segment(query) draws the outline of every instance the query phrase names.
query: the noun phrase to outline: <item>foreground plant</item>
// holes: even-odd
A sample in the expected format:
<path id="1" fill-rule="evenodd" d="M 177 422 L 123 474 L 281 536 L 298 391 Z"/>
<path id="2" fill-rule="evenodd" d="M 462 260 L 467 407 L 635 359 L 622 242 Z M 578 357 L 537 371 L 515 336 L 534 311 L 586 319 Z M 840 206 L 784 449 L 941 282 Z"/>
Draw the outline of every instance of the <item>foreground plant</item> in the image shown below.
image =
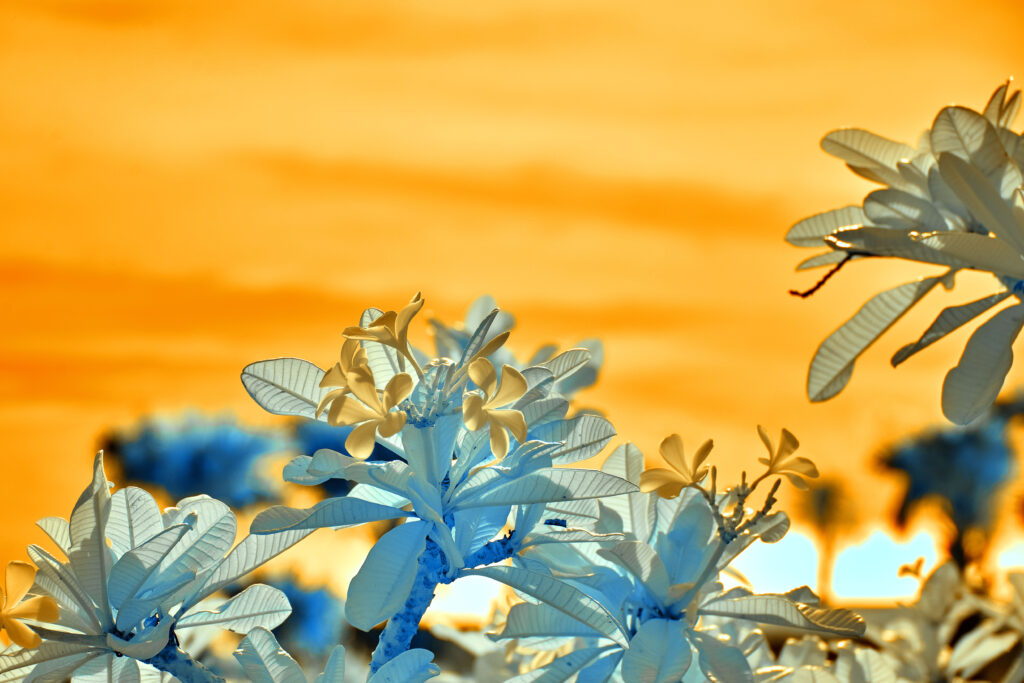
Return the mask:
<path id="1" fill-rule="evenodd" d="M 151 495 L 131 486 L 110 494 L 101 454 L 95 459 L 93 479 L 75 506 L 68 521 L 52 516 L 38 523 L 65 556 L 63 560 L 34 545 L 27 549 L 37 571 L 27 593 L 35 597 L 4 609 L 4 625 L 16 644 L 0 654 L 0 681 L 20 680 L 61 681 L 69 677 L 100 676 L 105 680 L 132 681 L 159 669 L 185 683 L 223 680 L 178 645 L 193 630 L 226 629 L 243 634 L 256 627 L 275 628 L 291 611 L 283 592 L 258 583 L 227 600 L 211 597 L 309 534 L 298 530 L 272 537 L 248 536 L 232 549 L 236 531 L 235 516 L 225 504 L 203 495 L 187 498 L 161 512 Z M 7 580 L 12 602 L 26 594 L 26 572 L 15 563 L 16 581 Z"/>
<path id="2" fill-rule="evenodd" d="M 981 415 L 995 399 L 1012 362 L 1011 346 L 1024 325 L 1024 195 L 1021 188 L 1024 151 L 1021 136 L 1009 128 L 1019 109 L 1021 97 L 1005 84 L 997 89 L 982 113 L 958 106 L 943 108 L 914 148 L 859 129 L 833 130 L 822 141 L 823 150 L 840 158 L 857 174 L 887 187 L 869 193 L 861 203 L 814 215 L 794 225 L 785 238 L 794 246 L 829 248 L 799 264 L 798 269 L 845 263 L 870 257 L 893 257 L 946 267 L 943 273 L 903 284 L 872 297 L 857 313 L 822 342 L 811 361 L 806 390 L 812 401 L 824 401 L 838 394 L 849 381 L 855 360 L 884 332 L 937 285 L 952 289 L 957 272 L 966 268 L 994 274 L 999 290 L 979 300 L 945 308 L 917 341 L 900 348 L 891 359 L 894 366 L 1011 297 L 1017 301 L 999 311 L 973 332 L 957 365 L 947 373 L 942 390 L 942 411 L 949 420 L 964 425 Z"/>
<path id="3" fill-rule="evenodd" d="M 549 504 L 549 512 L 560 512 L 566 525 L 592 523 L 598 531 L 625 535 L 608 546 L 539 546 L 515 560 L 536 572 L 545 571 L 585 593 L 591 601 L 591 611 L 613 625 L 609 631 L 595 615 L 586 620 L 530 598 L 511 608 L 499 638 L 518 638 L 520 650 L 563 653 L 514 680 L 564 680 L 575 674 L 578 681 L 755 681 L 756 654 L 765 643 L 759 633 L 737 627 L 737 620 L 774 624 L 853 638 L 864 633 L 864 622 L 851 611 L 822 609 L 813 593 L 805 586 L 784 595 L 755 595 L 742 586 L 725 591 L 718 578 L 732 560 L 758 538 L 768 543 L 780 541 L 790 526 L 786 513 L 773 511 L 775 493 L 783 475 L 798 481 L 818 474 L 810 460 L 792 456 L 797 441 L 786 430 L 777 450 L 762 428 L 760 432 L 768 449 L 764 473 L 748 483 L 744 474 L 740 485 L 717 492 L 717 470 L 704 465 L 712 446 L 708 441 L 688 460 L 683 453 L 681 439 L 674 434 L 662 443 L 661 454 L 671 468 L 644 471 L 643 455 L 632 445 L 621 446 L 608 458 L 601 469 L 638 483 L 641 491 L 660 493 L 635 493 L 598 503 Z M 759 484 L 773 476 L 778 477 L 758 510 L 746 506 Z M 702 484 L 710 476 L 710 487 Z"/>
<path id="4" fill-rule="evenodd" d="M 252 522 L 252 533 L 269 534 L 354 525 L 385 519 L 403 520 L 374 545 L 349 588 L 345 615 L 355 627 L 365 631 L 387 621 L 371 660 L 371 672 L 377 672 L 407 651 L 437 586 L 468 576 L 484 576 L 507 584 L 568 614 L 598 615 L 586 594 L 541 572 L 497 564 L 537 545 L 609 541 L 591 530 L 552 525 L 546 504 L 610 497 L 637 491 L 636 484 L 605 472 L 560 467 L 596 455 L 615 434 L 609 422 L 595 414 L 566 417 L 570 405 L 557 387 L 592 362 L 588 349 L 573 349 L 520 371 L 508 363 L 497 369 L 491 360 L 510 335 L 495 309 L 447 345 L 459 356 L 430 358 L 409 344 L 408 327 L 424 302 L 418 295 L 398 312 L 367 309 L 357 326 L 347 328 L 339 361 L 326 372 L 305 360 L 281 359 L 253 363 L 243 371 L 243 383 L 257 402 L 270 412 L 326 420 L 329 424 L 353 428 L 345 442 L 347 453 L 324 450 L 294 459 L 284 470 L 287 481 L 315 486 L 335 477 L 356 484 L 346 496 L 331 498 L 305 510 L 277 506 L 264 511 Z M 396 461 L 365 462 L 376 443 L 396 453 Z"/>

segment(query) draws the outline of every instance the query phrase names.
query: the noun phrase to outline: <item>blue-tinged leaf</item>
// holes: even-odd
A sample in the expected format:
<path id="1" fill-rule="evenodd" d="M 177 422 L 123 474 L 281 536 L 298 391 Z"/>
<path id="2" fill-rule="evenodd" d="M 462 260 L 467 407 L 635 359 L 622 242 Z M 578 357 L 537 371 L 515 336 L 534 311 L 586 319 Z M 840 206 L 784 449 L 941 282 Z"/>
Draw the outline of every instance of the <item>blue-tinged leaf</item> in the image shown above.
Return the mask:
<path id="1" fill-rule="evenodd" d="M 347 497 L 353 499 L 358 499 L 391 507 L 402 508 L 410 503 L 407 497 L 401 496 L 369 484 L 356 484 L 348 492 Z"/>
<path id="2" fill-rule="evenodd" d="M 47 517 L 37 521 L 37 524 L 66 556 L 71 546 L 69 523 L 62 518 L 56 517 Z"/>
<path id="3" fill-rule="evenodd" d="M 368 679 L 367 683 L 422 683 L 440 674 L 440 668 L 432 662 L 434 655 L 430 651 L 422 649 L 411 649 L 399 655 L 381 666 L 379 670 Z"/>
<path id="4" fill-rule="evenodd" d="M 424 521 L 412 521 L 396 527 L 382 536 L 370 551 L 349 587 L 346 608 L 346 617 L 351 624 L 360 630 L 369 631 L 377 624 L 391 617 L 399 611 L 411 592 L 418 567 L 417 560 L 424 550 L 426 537 L 431 525 Z"/>
<path id="5" fill-rule="evenodd" d="M 45 641 L 36 649 L 24 649 L 0 655 L 0 682 L 16 681 L 23 680 L 32 673 L 37 680 L 65 680 L 76 669 L 104 651 L 97 648 L 70 643 Z"/>
<path id="6" fill-rule="evenodd" d="M 111 497 L 111 507 L 106 529 L 107 536 L 111 543 L 111 548 L 117 558 L 163 531 L 164 525 L 159 506 L 149 493 L 137 487 L 127 487 L 114 493 Z"/>
<path id="7" fill-rule="evenodd" d="M 696 580 L 712 554 L 717 543 L 715 522 L 711 510 L 703 500 L 694 496 L 686 499 L 676 515 L 668 532 L 658 538 L 655 547 L 668 572 L 671 584 L 690 583 Z"/>
<path id="8" fill-rule="evenodd" d="M 270 413 L 281 415 L 289 415 L 315 419 L 316 408 L 323 397 L 330 389 L 329 387 L 320 388 L 320 383 L 325 373 L 317 366 L 307 361 L 295 358 L 279 358 L 249 364 L 243 369 L 241 377 L 245 389 L 258 404 Z M 326 422 L 326 415 L 321 414 L 319 419 Z"/>
<path id="9" fill-rule="evenodd" d="M 646 543 L 638 541 L 620 541 L 610 548 L 599 548 L 596 552 L 602 557 L 629 572 L 646 587 L 652 596 L 661 601 L 663 606 L 667 607 L 669 583 L 669 578 L 667 570 L 655 551 Z"/>
<path id="10" fill-rule="evenodd" d="M 754 676 L 742 651 L 737 648 L 721 642 L 712 634 L 699 631 L 690 631 L 690 637 L 699 654 L 699 664 L 707 679 L 713 683 L 754 683 Z"/>
<path id="11" fill-rule="evenodd" d="M 121 556 L 111 569 L 108 580 L 108 591 L 110 603 L 114 608 L 120 608 L 123 603 L 137 594 L 157 573 L 159 565 L 195 522 L 195 515 L 190 515 L 180 524 L 174 524 L 155 536 Z"/>
<path id="12" fill-rule="evenodd" d="M 585 348 L 572 348 L 541 364 L 541 366 L 551 370 L 555 381 L 558 382 L 569 377 L 585 367 L 591 359 L 591 351 Z"/>
<path id="13" fill-rule="evenodd" d="M 482 575 L 510 586 L 519 591 L 540 600 L 582 622 L 599 633 L 624 646 L 628 641 L 628 635 L 619 621 L 599 602 L 574 586 L 538 572 L 509 566 L 492 566 L 462 571 L 462 575 Z"/>
<path id="14" fill-rule="evenodd" d="M 75 670 L 72 679 L 73 683 L 139 683 L 141 679 L 138 661 L 129 657 L 118 656 L 113 653 L 107 654 L 93 659 Z"/>
<path id="15" fill-rule="evenodd" d="M 455 510 L 454 515 L 454 537 L 455 543 L 463 557 L 467 557 L 480 548 L 499 533 L 506 524 L 511 509 L 510 506 L 503 506 L 469 510 Z"/>
<path id="16" fill-rule="evenodd" d="M 394 348 L 368 340 L 361 340 L 360 345 L 366 353 L 368 364 L 373 374 L 375 384 L 377 388 L 383 390 L 393 376 L 403 371 L 397 352 Z M 375 308 L 369 308 L 364 311 L 359 320 L 360 327 L 367 328 L 383 314 L 382 310 Z"/>
<path id="17" fill-rule="evenodd" d="M 509 610 L 503 629 L 499 634 L 491 635 L 492 639 L 520 638 L 550 636 L 592 638 L 601 637 L 600 633 L 572 616 L 545 603 L 534 603 L 524 602 L 513 605 Z"/>
<path id="18" fill-rule="evenodd" d="M 221 604 L 216 609 L 192 610 L 177 621 L 176 630 L 180 630 L 200 626 L 215 626 L 241 634 L 245 634 L 257 627 L 272 629 L 281 624 L 291 613 L 291 607 L 287 597 L 281 590 L 262 584 L 254 584 Z"/>
<path id="19" fill-rule="evenodd" d="M 625 680 L 641 683 L 675 683 L 683 677 L 689 668 L 692 656 L 690 648 L 685 636 L 686 625 L 684 621 L 661 619 L 653 619 L 643 623 L 630 641 L 629 646 L 622 658 L 622 673 Z"/>
<path id="20" fill-rule="evenodd" d="M 271 632 L 262 628 L 255 628 L 241 641 L 239 649 L 234 652 L 234 656 L 242 667 L 250 681 L 254 683 L 306 683 L 306 678 L 298 664 L 281 647 Z"/>
<path id="21" fill-rule="evenodd" d="M 314 459 L 311 456 L 301 455 L 294 458 L 284 467 L 282 475 L 285 481 L 308 486 L 318 485 L 327 481 L 332 478 L 332 474 L 313 474 L 308 471 Z"/>
<path id="22" fill-rule="evenodd" d="M 203 576 L 189 597 L 184 601 L 179 613 L 183 613 L 209 595 L 232 583 L 268 561 L 312 533 L 312 530 L 292 530 L 264 536 L 249 534 L 221 560 Z"/>
<path id="23" fill-rule="evenodd" d="M 601 648 L 591 648 L 579 649 L 559 657 L 542 667 L 509 679 L 508 683 L 563 683 L 573 677 L 578 671 L 592 662 L 601 654 Z"/>
<path id="24" fill-rule="evenodd" d="M 530 429 L 530 438 L 551 442 L 564 442 L 563 446 L 551 454 L 552 460 L 557 464 L 566 464 L 589 458 L 597 454 L 615 435 L 614 427 L 607 420 L 597 415 L 583 414 L 566 421 L 553 422 Z"/>
<path id="25" fill-rule="evenodd" d="M 124 601 L 118 610 L 116 621 L 117 628 L 122 632 L 127 633 L 138 626 L 144 620 L 157 613 L 169 610 L 176 601 L 175 596 L 196 578 L 193 570 L 181 572 L 164 573 L 151 580 L 132 597 Z M 134 638 L 133 643 L 137 642 Z"/>
<path id="26" fill-rule="evenodd" d="M 929 327 L 916 342 L 906 345 L 898 350 L 891 360 L 891 364 L 895 367 L 913 355 L 967 323 L 1012 295 L 1011 291 L 1004 291 L 964 304 L 944 308 Z"/>
<path id="27" fill-rule="evenodd" d="M 492 325 L 500 312 L 496 307 L 490 313 L 483 318 L 474 330 L 456 366 L 460 369 L 472 360 L 475 355 L 480 351 L 491 338 L 488 335 Z"/>
<path id="28" fill-rule="evenodd" d="M 827 609 L 794 601 L 785 596 L 777 595 L 746 595 L 738 597 L 726 595 L 710 600 L 700 606 L 700 612 L 704 614 L 728 617 L 776 625 L 792 627 L 851 638 L 861 637 L 865 630 L 865 622 L 861 617 L 852 611 L 841 609 Z"/>
<path id="29" fill-rule="evenodd" d="M 521 410 L 528 426 L 533 428 L 552 422 L 564 420 L 569 408 L 569 403 L 563 398 L 555 396 L 542 398 L 524 405 Z"/>
<path id="30" fill-rule="evenodd" d="M 490 487 L 479 487 L 473 490 L 471 495 L 462 496 L 461 491 L 450 501 L 455 508 L 478 507 L 492 505 L 511 505 L 595 498 L 637 492 L 637 487 L 629 482 L 596 470 L 545 468 Z"/>
<path id="31" fill-rule="evenodd" d="M 625 540 L 622 533 L 595 533 L 581 528 L 562 528 L 556 525 L 541 525 L 526 536 L 520 546 L 523 550 L 540 545 L 555 543 L 610 543 Z"/>
<path id="32" fill-rule="evenodd" d="M 107 593 L 107 577 L 114 560 L 106 541 L 105 530 L 110 508 L 109 485 L 103 470 L 102 452 L 95 457 L 93 480 L 79 498 L 71 515 L 69 529 L 71 544 L 68 556 L 73 571 L 80 585 L 96 604 L 97 612 L 105 631 L 113 625 Z"/>
<path id="33" fill-rule="evenodd" d="M 299 509 L 282 506 L 273 506 L 259 513 L 250 525 L 250 534 L 271 534 L 287 530 L 316 529 L 326 527 L 344 527 L 380 520 L 411 516 L 411 513 L 396 508 L 346 496 L 327 499 L 310 508 Z"/>
<path id="34" fill-rule="evenodd" d="M 992 175 L 1001 167 L 1006 158 L 1006 153 L 995 129 L 990 122 L 978 113 L 963 107 L 954 106 L 942 109 L 933 123 L 930 136 L 931 149 L 936 158 L 943 153 L 951 153 L 972 164 L 986 175 Z"/>
<path id="35" fill-rule="evenodd" d="M 622 532 L 631 533 L 639 540 L 649 542 L 654 531 L 656 522 L 656 496 L 642 493 L 635 493 L 624 496 L 609 497 L 601 503 L 620 516 L 623 523 Z M 642 452 L 632 442 L 618 446 L 607 458 L 601 469 L 607 473 L 637 484 L 644 469 L 644 458 Z"/>
<path id="36" fill-rule="evenodd" d="M 576 679 L 576 683 L 605 683 L 610 680 L 616 680 L 611 678 L 613 673 L 618 667 L 623 655 L 623 651 L 617 648 L 616 649 L 604 655 L 580 671 Z"/>
<path id="37" fill-rule="evenodd" d="M 453 414 L 439 417 L 434 424 L 428 427 L 418 427 L 408 422 L 401 433 L 407 463 L 421 480 L 437 487 L 448 474 L 451 467 L 456 441 L 462 422 L 462 414 Z"/>
<path id="38" fill-rule="evenodd" d="M 345 683 L 345 665 L 346 651 L 343 645 L 334 645 L 332 649 L 324 670 L 316 679 L 315 683 Z"/>

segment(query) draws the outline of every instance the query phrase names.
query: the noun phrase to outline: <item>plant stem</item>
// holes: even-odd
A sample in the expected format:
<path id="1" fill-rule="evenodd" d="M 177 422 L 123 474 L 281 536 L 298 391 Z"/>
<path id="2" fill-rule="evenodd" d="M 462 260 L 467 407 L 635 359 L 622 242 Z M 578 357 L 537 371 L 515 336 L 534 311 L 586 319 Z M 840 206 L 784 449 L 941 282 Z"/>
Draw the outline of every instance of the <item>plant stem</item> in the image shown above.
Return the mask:
<path id="1" fill-rule="evenodd" d="M 419 624 L 434 595 L 437 586 L 444 573 L 444 558 L 439 546 L 428 536 L 426 548 L 419 558 L 416 576 L 408 598 L 400 611 L 389 619 L 379 638 L 378 644 L 373 653 L 370 666 L 371 674 L 375 673 L 385 664 L 410 649 L 411 642 L 418 630 Z"/>
<path id="2" fill-rule="evenodd" d="M 203 664 L 195 660 L 187 653 L 180 649 L 172 639 L 158 654 L 144 662 L 175 677 L 182 683 L 224 683 L 225 679 L 216 674 Z"/>

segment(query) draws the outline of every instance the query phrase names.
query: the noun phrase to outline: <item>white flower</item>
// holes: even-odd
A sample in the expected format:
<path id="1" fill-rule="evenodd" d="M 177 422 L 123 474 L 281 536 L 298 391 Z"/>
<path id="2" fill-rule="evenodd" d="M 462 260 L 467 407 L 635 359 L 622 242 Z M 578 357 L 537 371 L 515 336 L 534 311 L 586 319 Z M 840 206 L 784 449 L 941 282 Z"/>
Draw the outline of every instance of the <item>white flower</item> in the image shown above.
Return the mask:
<path id="1" fill-rule="evenodd" d="M 906 283 L 876 295 L 819 346 L 809 369 L 807 389 L 811 401 L 824 401 L 838 394 L 849 380 L 856 358 L 939 283 L 951 289 L 957 270 L 970 269 L 991 272 L 1001 284 L 998 291 L 979 300 L 945 308 L 917 341 L 903 347 L 891 358 L 894 366 L 1010 297 L 1018 302 L 1001 310 L 973 333 L 957 366 L 948 372 L 943 386 L 942 409 L 947 418 L 962 425 L 981 415 L 996 397 L 1012 362 L 1011 345 L 1024 325 L 1024 197 L 1022 193 L 1024 149 L 1020 135 L 1008 129 L 1021 103 L 1019 90 L 1008 97 L 1008 83 L 997 89 L 982 114 L 962 107 L 945 107 L 920 139 L 916 149 L 855 128 L 826 134 L 821 147 L 846 162 L 855 173 L 888 187 L 869 193 L 861 206 L 849 206 L 812 216 L 794 225 L 785 239 L 796 246 L 827 246 L 832 248 L 800 263 L 798 270 L 872 256 L 895 257 L 947 267 L 944 273 Z"/>

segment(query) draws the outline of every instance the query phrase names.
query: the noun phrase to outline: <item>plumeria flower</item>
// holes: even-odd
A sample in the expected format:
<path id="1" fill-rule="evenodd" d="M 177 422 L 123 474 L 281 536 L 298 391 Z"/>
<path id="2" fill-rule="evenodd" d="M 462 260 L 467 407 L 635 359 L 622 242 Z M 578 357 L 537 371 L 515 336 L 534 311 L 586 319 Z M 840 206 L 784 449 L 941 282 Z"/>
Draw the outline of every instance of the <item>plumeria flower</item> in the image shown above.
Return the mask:
<path id="1" fill-rule="evenodd" d="M 393 348 L 397 352 L 400 369 L 404 369 L 404 360 L 408 359 L 416 370 L 418 375 L 422 376 L 422 372 L 410 349 L 408 341 L 408 327 L 411 321 L 425 303 L 418 292 L 407 305 L 398 312 L 388 311 L 384 313 L 367 326 L 357 326 L 346 328 L 343 333 L 349 340 L 359 340 L 372 341 Z"/>
<path id="2" fill-rule="evenodd" d="M 759 462 L 767 467 L 766 476 L 780 474 L 787 477 L 795 487 L 805 490 L 809 488 L 803 478 L 815 478 L 819 476 L 818 470 L 810 459 L 798 456 L 790 457 L 800 444 L 795 436 L 786 429 L 782 429 L 780 441 L 777 450 L 773 445 L 772 441 L 764 427 L 758 424 L 758 433 L 768 452 L 768 457 L 758 458 Z"/>
<path id="3" fill-rule="evenodd" d="M 468 393 L 463 400 L 463 418 L 467 427 L 474 432 L 489 425 L 491 450 L 499 461 L 508 453 L 509 442 L 506 429 L 522 444 L 526 439 L 527 424 L 521 411 L 513 409 L 500 409 L 517 401 L 526 393 L 527 383 L 523 375 L 509 365 L 503 366 L 500 387 L 494 367 L 487 358 L 479 358 L 470 365 L 468 370 L 470 378 L 484 392 L 483 396 L 474 392 Z"/>
<path id="4" fill-rule="evenodd" d="M 900 285 L 876 295 L 820 345 L 812 361 L 806 389 L 812 401 L 823 401 L 839 393 L 849 380 L 856 358 L 912 307 L 939 284 L 951 289 L 956 273 L 964 268 L 988 272 L 996 277 L 1000 290 L 981 299 L 945 308 L 917 341 L 902 348 L 891 358 L 894 366 L 1009 298 L 1017 298 L 1017 303 L 1001 310 L 973 333 L 957 366 L 946 375 L 942 393 L 942 411 L 952 421 L 963 425 L 980 416 L 996 397 L 1012 362 L 1011 346 L 1024 325 L 1024 197 L 1021 168 L 1024 164 L 1022 137 L 1008 128 L 1021 104 L 1019 91 L 1008 97 L 1008 83 L 998 88 L 982 114 L 963 107 L 945 107 L 921 138 L 916 149 L 858 129 L 834 131 L 822 140 L 824 150 L 843 159 L 854 172 L 888 187 L 868 194 L 861 206 L 849 206 L 812 216 L 794 225 L 786 239 L 796 246 L 826 246 L 832 249 L 807 260 L 798 268 L 814 267 L 870 257 L 894 257 L 947 267 L 944 273 Z"/>
<path id="5" fill-rule="evenodd" d="M 328 421 L 337 419 L 336 411 L 340 409 L 340 403 L 337 399 L 351 392 L 348 385 L 347 374 L 355 368 L 368 364 L 366 353 L 358 341 L 350 338 L 343 344 L 340 354 L 340 360 L 324 374 L 319 383 L 320 388 L 334 388 L 321 398 L 316 408 L 314 417 L 318 418 L 330 406 L 334 409 L 328 413 Z"/>
<path id="6" fill-rule="evenodd" d="M 0 585 L 0 630 L 6 631 L 13 643 L 27 649 L 37 648 L 41 643 L 41 637 L 22 621 L 27 619 L 37 622 L 55 622 L 59 617 L 58 603 L 50 596 L 38 596 L 23 600 L 33 584 L 37 569 L 30 564 L 23 562 L 9 562 L 6 569 L 6 591 Z"/>
<path id="7" fill-rule="evenodd" d="M 684 455 L 682 438 L 676 433 L 665 438 L 660 445 L 659 452 L 671 469 L 657 468 L 647 470 L 642 474 L 639 484 L 640 490 L 646 493 L 654 491 L 664 498 L 675 498 L 683 488 L 701 482 L 707 475 L 709 468 L 701 465 L 713 449 L 713 440 L 707 440 L 698 448 L 693 458 L 692 464 L 687 463 Z"/>
<path id="8" fill-rule="evenodd" d="M 406 412 L 392 410 L 410 395 L 413 389 L 413 381 L 410 375 L 403 373 L 396 374 L 389 381 L 381 397 L 375 385 L 373 373 L 368 365 L 355 365 L 344 374 L 349 395 L 336 396 L 331 403 L 328 420 L 332 426 L 355 426 L 345 441 L 345 447 L 353 457 L 365 459 L 372 453 L 378 432 L 382 438 L 389 438 L 401 431 L 406 422 Z"/>

